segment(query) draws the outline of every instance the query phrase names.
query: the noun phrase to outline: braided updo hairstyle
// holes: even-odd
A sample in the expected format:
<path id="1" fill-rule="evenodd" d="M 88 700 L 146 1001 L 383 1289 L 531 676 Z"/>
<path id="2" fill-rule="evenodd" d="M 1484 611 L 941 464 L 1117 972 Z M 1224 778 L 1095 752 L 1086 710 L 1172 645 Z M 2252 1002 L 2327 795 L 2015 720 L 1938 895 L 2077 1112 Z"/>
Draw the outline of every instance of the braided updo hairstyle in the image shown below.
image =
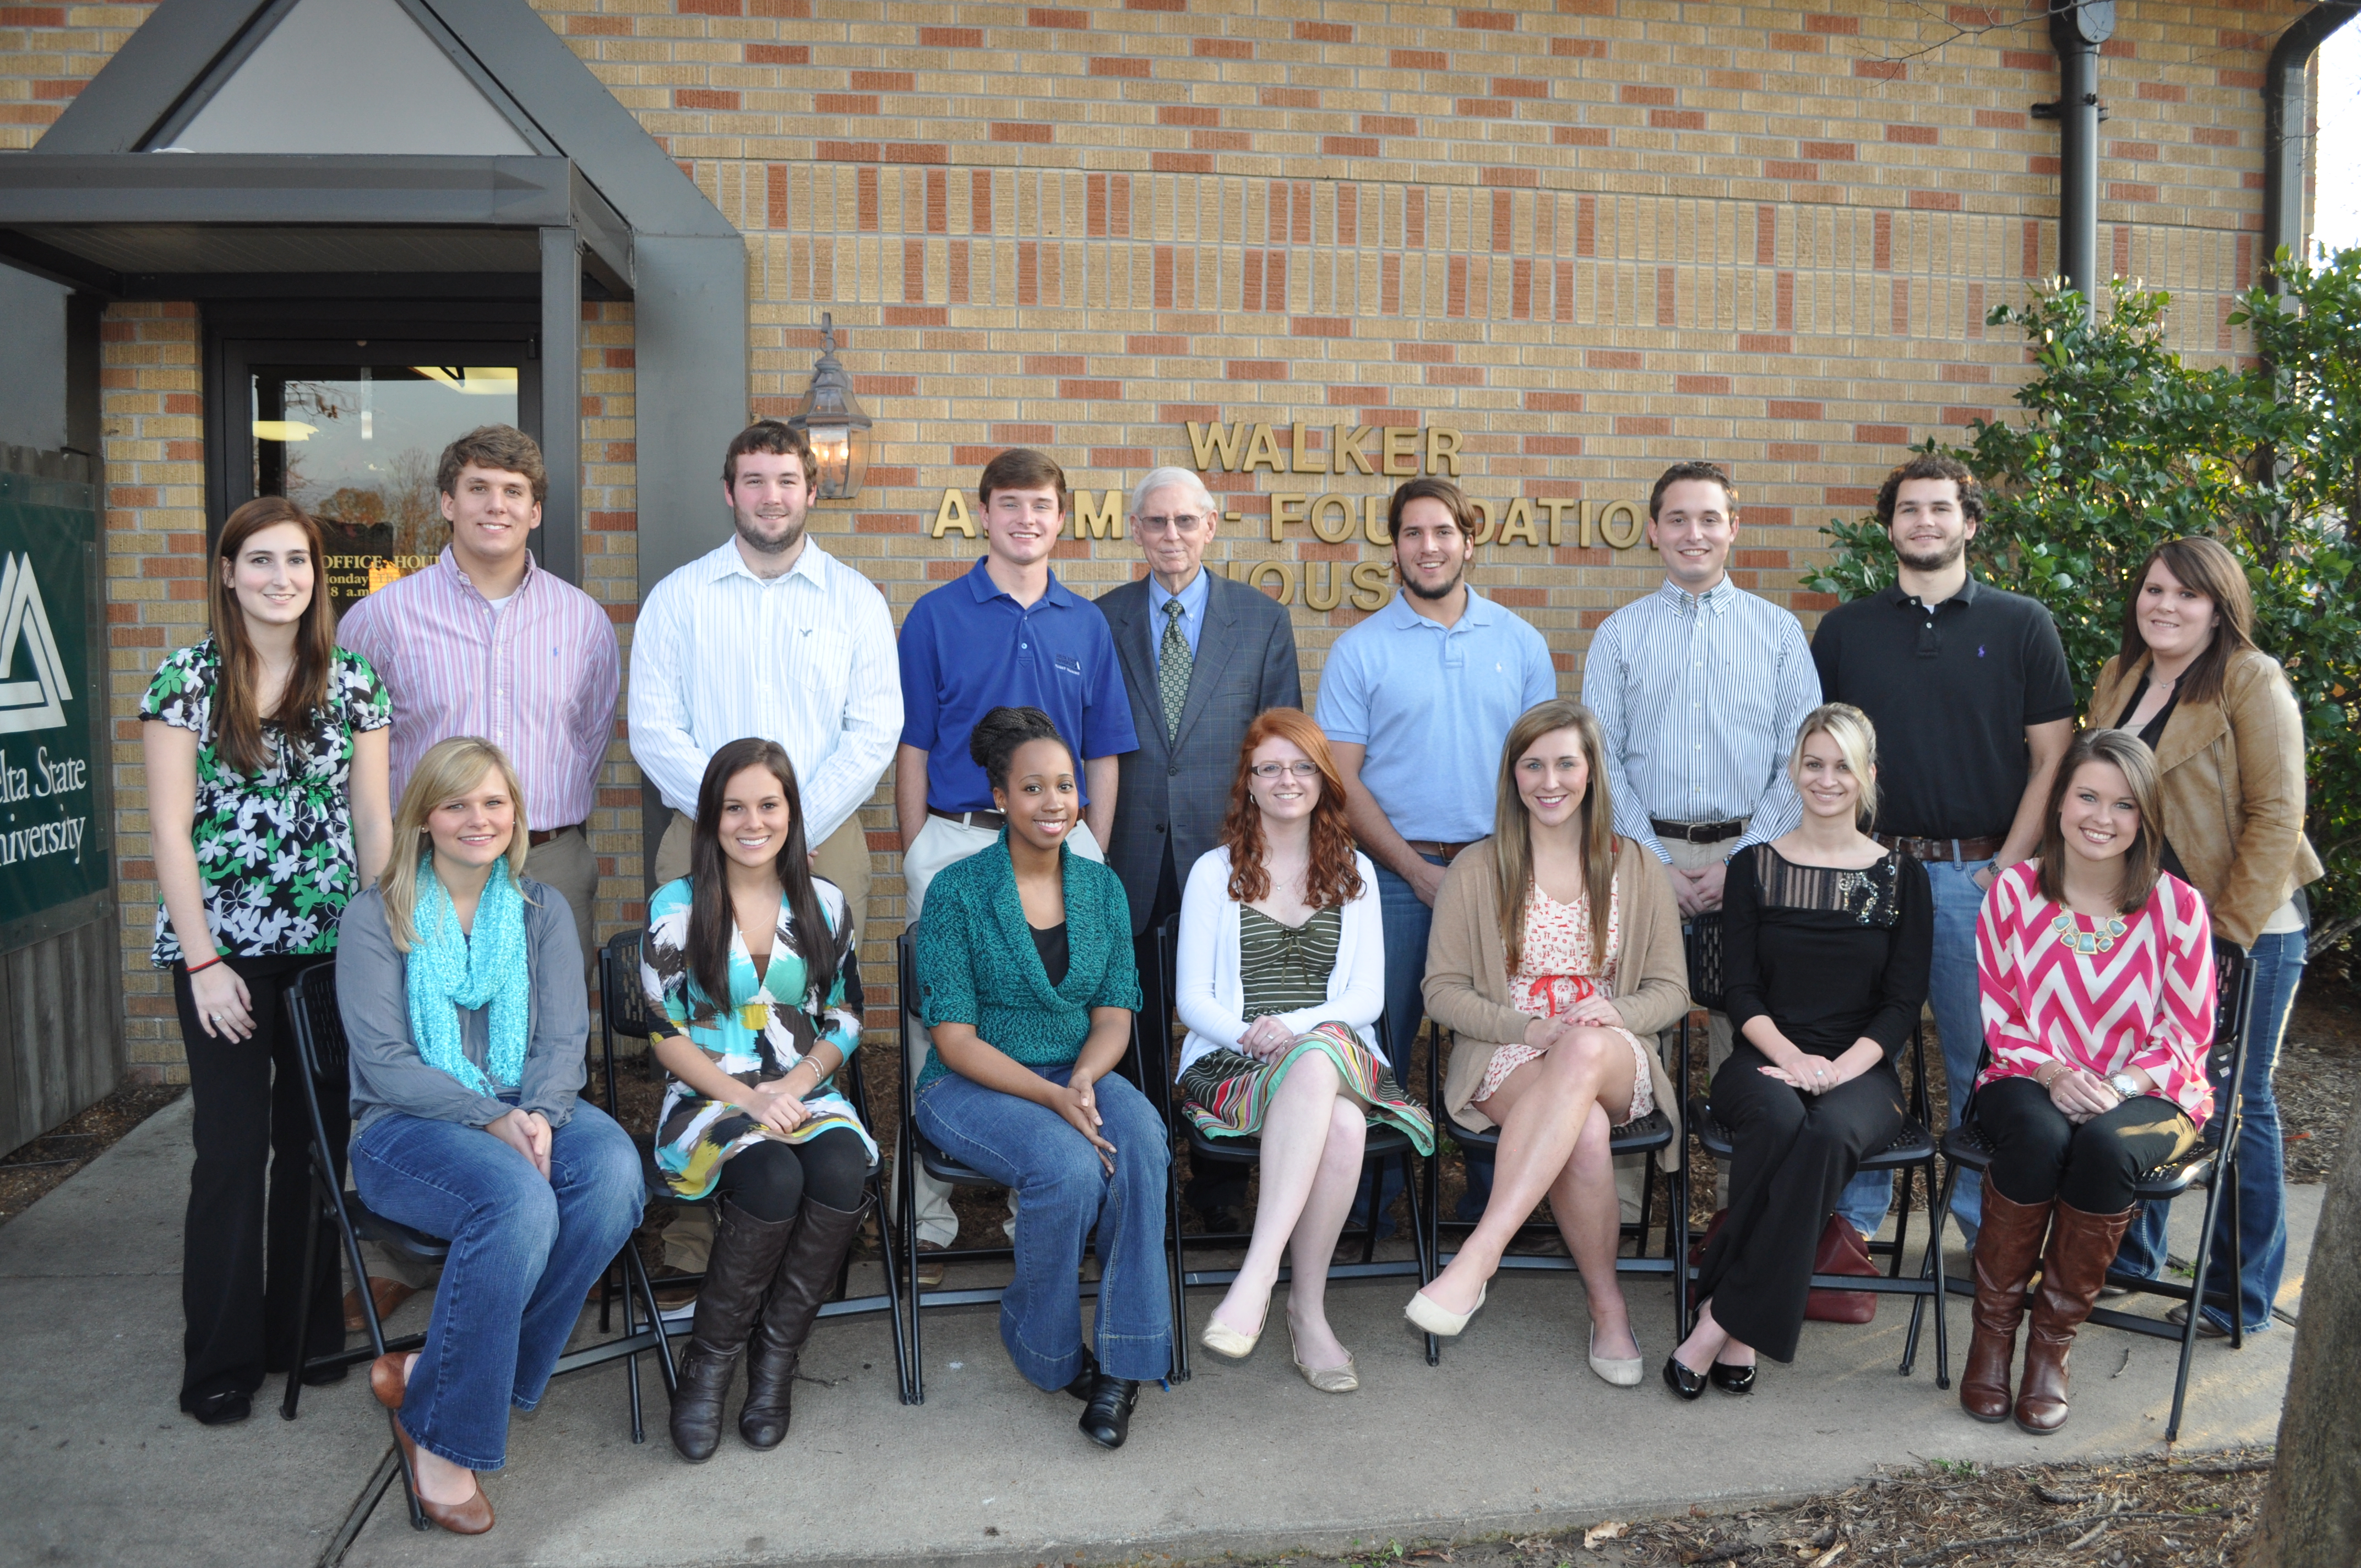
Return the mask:
<path id="1" fill-rule="evenodd" d="M 1010 762 L 1016 751 L 1031 741 L 1046 740 L 1057 742 L 1072 757 L 1072 751 L 1048 713 L 1035 707 L 1003 707 L 991 709 L 972 728 L 969 748 L 971 758 L 985 773 L 989 784 L 995 792 L 1006 792 Z"/>

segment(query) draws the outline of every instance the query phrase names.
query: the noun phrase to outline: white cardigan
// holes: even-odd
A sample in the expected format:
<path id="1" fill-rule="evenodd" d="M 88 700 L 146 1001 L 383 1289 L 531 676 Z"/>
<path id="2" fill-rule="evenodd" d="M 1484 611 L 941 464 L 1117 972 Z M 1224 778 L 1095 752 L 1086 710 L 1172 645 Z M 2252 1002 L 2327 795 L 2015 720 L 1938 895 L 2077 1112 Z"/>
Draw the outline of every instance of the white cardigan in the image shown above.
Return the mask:
<path id="1" fill-rule="evenodd" d="M 1180 912 L 1177 955 L 1176 1009 L 1188 1032 L 1176 1073 L 1176 1080 L 1202 1055 L 1219 1048 L 1236 1048 L 1244 1032 L 1240 905 L 1227 894 L 1232 863 L 1227 847 L 1219 847 L 1201 857 L 1190 872 Z M 1276 1015 L 1298 1034 L 1332 1020 L 1352 1025 L 1378 1062 L 1390 1067 L 1372 1027 L 1383 1011 L 1385 970 L 1382 924 L 1373 863 L 1356 851 L 1355 859 L 1363 892 L 1342 909 L 1339 947 L 1324 1004 Z"/>

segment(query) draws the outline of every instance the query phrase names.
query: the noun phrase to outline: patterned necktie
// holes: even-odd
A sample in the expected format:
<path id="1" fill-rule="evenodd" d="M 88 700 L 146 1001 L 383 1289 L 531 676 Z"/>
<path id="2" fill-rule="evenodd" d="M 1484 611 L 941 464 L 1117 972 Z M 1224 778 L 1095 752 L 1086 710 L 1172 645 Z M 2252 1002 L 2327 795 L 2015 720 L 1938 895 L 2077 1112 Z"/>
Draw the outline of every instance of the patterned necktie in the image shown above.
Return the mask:
<path id="1" fill-rule="evenodd" d="M 1193 658 L 1182 625 L 1183 607 L 1178 598 L 1166 600 L 1162 608 L 1166 621 L 1159 650 L 1159 690 L 1168 734 L 1168 743 L 1175 743 L 1191 681 Z"/>

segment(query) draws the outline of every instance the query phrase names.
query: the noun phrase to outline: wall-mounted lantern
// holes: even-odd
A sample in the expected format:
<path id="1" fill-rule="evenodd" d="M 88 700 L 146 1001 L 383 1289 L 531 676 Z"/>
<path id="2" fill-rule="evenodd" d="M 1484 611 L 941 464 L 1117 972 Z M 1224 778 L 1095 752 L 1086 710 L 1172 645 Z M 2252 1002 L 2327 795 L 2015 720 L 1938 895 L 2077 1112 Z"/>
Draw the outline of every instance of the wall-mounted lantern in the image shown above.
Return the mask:
<path id="1" fill-rule="evenodd" d="M 811 383 L 799 407 L 785 422 L 806 434 L 818 466 L 817 495 L 822 499 L 850 499 L 858 496 L 870 455 L 872 421 L 857 401 L 849 375 L 836 357 L 831 313 L 822 313 L 823 352 L 815 366 Z"/>

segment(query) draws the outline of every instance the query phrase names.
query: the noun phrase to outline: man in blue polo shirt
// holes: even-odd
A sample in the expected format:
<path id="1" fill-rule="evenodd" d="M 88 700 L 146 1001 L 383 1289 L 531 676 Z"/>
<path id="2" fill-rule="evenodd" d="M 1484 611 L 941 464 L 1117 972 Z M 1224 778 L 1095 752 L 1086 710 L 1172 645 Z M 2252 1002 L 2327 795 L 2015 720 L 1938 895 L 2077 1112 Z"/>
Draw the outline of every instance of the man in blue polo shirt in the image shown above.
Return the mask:
<path id="1" fill-rule="evenodd" d="M 1456 485 L 1423 477 L 1398 488 L 1388 510 L 1400 591 L 1394 600 L 1335 641 L 1319 682 L 1315 718 L 1329 739 L 1346 789 L 1348 817 L 1360 846 L 1376 865 L 1384 931 L 1387 1054 L 1396 1074 L 1405 1074 L 1423 1014 L 1422 991 L 1433 903 L 1447 866 L 1461 850 L 1492 833 L 1500 754 L 1511 725 L 1527 709 L 1557 695 L 1556 674 L 1543 636 L 1515 614 L 1477 594 L 1463 580 L 1472 550 L 1471 510 Z"/>
<path id="2" fill-rule="evenodd" d="M 1050 569 L 1049 556 L 1065 525 L 1070 493 L 1062 469 L 1044 453 L 1020 448 L 1001 453 L 983 469 L 977 492 L 987 552 L 968 574 L 921 597 L 907 612 L 898 646 L 905 718 L 895 770 L 895 799 L 903 858 L 906 920 L 918 920 L 928 887 L 939 872 L 994 842 L 1005 827 L 984 774 L 968 752 L 974 722 L 997 706 L 1031 706 L 1048 712 L 1082 764 L 1083 823 L 1068 840 L 1075 852 L 1102 861 L 1115 811 L 1121 755 L 1137 749 L 1128 696 L 1107 620 L 1093 604 L 1063 587 Z M 947 1248 L 957 1235 L 949 1189 L 918 1172 L 919 1244 L 925 1251 Z M 939 1282 L 938 1265 L 922 1269 L 921 1285 Z"/>

